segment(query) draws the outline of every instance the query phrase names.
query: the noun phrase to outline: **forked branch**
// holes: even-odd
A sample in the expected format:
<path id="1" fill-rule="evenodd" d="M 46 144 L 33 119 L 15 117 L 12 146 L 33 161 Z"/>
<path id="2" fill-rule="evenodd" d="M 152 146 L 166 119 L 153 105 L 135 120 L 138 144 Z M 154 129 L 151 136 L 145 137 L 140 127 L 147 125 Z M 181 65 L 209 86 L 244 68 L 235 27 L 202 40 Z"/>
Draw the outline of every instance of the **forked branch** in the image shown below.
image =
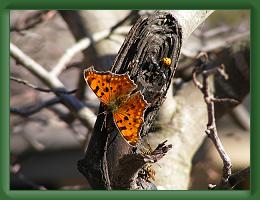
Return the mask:
<path id="1" fill-rule="evenodd" d="M 196 86 L 200 89 L 203 94 L 205 103 L 207 104 L 208 118 L 207 129 L 204 131 L 211 140 L 215 146 L 223 162 L 223 170 L 222 179 L 220 184 L 223 185 L 227 185 L 230 177 L 231 175 L 231 166 L 232 168 L 231 160 L 225 150 L 219 138 L 216 126 L 214 103 L 220 103 L 227 102 L 236 103 L 238 104 L 239 102 L 233 99 L 224 98 L 222 99 L 218 99 L 213 96 L 213 94 L 211 94 L 209 84 L 208 77 L 212 75 L 218 74 L 222 76 L 223 78 L 227 79 L 228 77 L 224 69 L 224 65 L 221 65 L 214 68 L 209 68 L 207 64 L 208 60 L 208 59 L 207 55 L 200 55 L 203 57 L 202 60 L 201 65 L 193 69 L 193 81 Z M 198 81 L 196 77 L 198 72 L 202 72 L 202 84 Z"/>

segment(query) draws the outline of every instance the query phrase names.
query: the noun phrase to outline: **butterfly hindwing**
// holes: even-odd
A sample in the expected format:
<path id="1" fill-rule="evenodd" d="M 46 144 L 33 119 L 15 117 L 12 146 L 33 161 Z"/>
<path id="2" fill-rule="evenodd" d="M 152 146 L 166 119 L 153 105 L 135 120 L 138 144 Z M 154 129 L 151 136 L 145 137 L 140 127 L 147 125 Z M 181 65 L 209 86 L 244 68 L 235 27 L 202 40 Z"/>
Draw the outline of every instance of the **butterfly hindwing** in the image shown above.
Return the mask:
<path id="1" fill-rule="evenodd" d="M 140 91 L 130 96 L 130 97 L 123 105 L 119 107 L 117 111 L 114 114 L 113 112 L 114 120 L 121 134 L 127 142 L 131 145 L 136 146 L 136 144 L 139 139 L 139 133 L 143 123 L 143 114 L 146 108 L 147 104 L 147 103 L 143 98 L 142 93 L 141 95 Z"/>

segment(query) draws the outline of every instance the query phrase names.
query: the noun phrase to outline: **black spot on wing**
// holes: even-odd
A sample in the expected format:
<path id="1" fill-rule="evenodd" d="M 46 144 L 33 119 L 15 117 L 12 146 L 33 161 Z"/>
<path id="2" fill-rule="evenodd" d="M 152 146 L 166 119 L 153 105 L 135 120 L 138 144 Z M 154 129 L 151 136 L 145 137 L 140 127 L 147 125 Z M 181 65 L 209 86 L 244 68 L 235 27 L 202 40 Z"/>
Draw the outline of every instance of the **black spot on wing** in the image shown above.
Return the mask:
<path id="1" fill-rule="evenodd" d="M 117 123 L 122 123 L 122 120 L 118 120 L 118 121 L 115 122 Z"/>
<path id="2" fill-rule="evenodd" d="M 97 87 L 93 90 L 96 94 L 98 92 L 100 88 L 98 87 L 100 86 L 95 86 Z"/>
<path id="3" fill-rule="evenodd" d="M 127 129 L 126 126 L 119 127 L 120 131 L 121 129 L 122 131 Z"/>

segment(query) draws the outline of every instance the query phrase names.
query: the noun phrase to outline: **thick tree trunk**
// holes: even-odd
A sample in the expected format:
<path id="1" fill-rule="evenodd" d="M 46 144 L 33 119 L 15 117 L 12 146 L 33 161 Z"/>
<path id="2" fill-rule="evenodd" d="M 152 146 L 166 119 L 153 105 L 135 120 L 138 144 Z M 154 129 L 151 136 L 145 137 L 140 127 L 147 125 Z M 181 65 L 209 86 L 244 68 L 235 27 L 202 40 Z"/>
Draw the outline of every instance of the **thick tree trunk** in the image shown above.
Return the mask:
<path id="1" fill-rule="evenodd" d="M 164 101 L 173 76 L 176 69 L 180 53 L 182 42 L 182 35 L 186 37 L 212 12 L 204 11 L 188 11 L 191 13 L 188 16 L 186 11 L 164 11 L 157 12 L 148 18 L 140 18 L 133 27 L 129 33 L 116 58 L 111 71 L 120 74 L 128 72 L 131 78 L 135 82 L 149 104 L 149 108 L 145 111 L 145 120 L 141 135 L 147 135 L 158 113 L 160 107 Z M 95 189 L 110 188 L 131 188 L 130 183 L 133 177 L 129 177 L 128 182 L 121 182 L 117 172 L 123 169 L 119 161 L 128 156 L 133 156 L 132 151 L 132 147 L 125 143 L 118 133 L 111 118 L 105 123 L 108 123 L 107 127 L 115 127 L 111 130 L 101 129 L 104 119 L 102 114 L 97 119 L 93 134 L 91 139 L 84 159 L 79 162 L 79 169 L 91 183 L 90 183 Z M 164 57 L 168 57 L 172 59 L 172 65 L 168 67 L 163 66 L 159 61 Z M 107 142 L 111 140 L 116 135 L 118 135 L 107 151 L 104 150 Z M 188 163 L 193 155 L 192 153 L 186 159 Z M 126 167 L 125 172 L 125 176 L 129 176 L 128 172 Z M 205 120 L 200 123 L 205 125 Z M 152 137 L 158 138 L 157 134 Z M 164 140 L 163 140 L 157 142 L 157 145 Z M 189 168 L 183 171 L 189 171 Z M 193 20 L 197 16 L 197 20 Z M 183 24 L 184 28 L 179 24 Z M 186 180 L 185 188 L 188 180 Z M 132 162 L 133 166 L 136 163 Z M 138 153 L 136 156 L 140 156 Z M 187 15 L 188 19 L 185 17 Z"/>

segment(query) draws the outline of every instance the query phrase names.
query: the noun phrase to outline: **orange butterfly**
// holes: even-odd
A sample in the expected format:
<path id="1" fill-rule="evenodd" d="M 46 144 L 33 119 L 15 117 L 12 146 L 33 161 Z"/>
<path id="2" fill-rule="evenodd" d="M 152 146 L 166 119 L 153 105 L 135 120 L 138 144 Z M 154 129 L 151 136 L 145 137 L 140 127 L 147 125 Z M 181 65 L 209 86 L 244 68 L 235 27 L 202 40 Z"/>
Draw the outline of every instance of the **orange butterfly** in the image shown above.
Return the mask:
<path id="1" fill-rule="evenodd" d="M 115 124 L 123 137 L 131 146 L 136 146 L 140 138 L 139 133 L 144 121 L 143 116 L 145 110 L 148 104 L 144 99 L 144 98 L 140 91 L 132 94 L 133 90 L 137 88 L 137 86 L 130 78 L 128 74 L 115 74 L 111 72 L 99 72 L 95 70 L 92 67 L 84 70 L 84 76 L 85 80 L 96 95 L 102 103 L 106 104 L 106 111 L 112 112 Z"/>

